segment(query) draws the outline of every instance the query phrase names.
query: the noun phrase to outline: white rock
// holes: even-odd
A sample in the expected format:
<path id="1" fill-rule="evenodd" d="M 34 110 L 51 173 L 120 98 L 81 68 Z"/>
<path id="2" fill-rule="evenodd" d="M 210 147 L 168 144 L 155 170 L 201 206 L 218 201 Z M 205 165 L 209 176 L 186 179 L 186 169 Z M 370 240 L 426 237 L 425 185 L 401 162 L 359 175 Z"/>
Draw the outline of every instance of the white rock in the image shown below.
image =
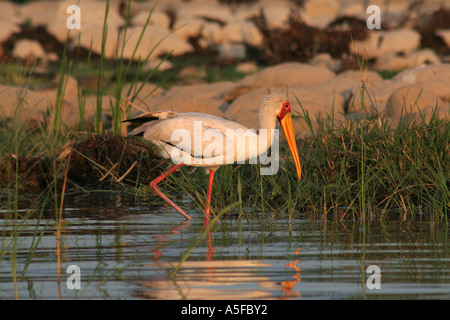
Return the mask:
<path id="1" fill-rule="evenodd" d="M 74 29 L 70 30 L 70 38 L 74 38 L 80 33 L 85 33 L 87 28 L 89 28 L 89 36 L 94 36 L 94 30 L 98 35 L 95 39 L 94 46 L 97 46 L 97 38 L 101 38 L 103 28 L 103 24 L 106 10 L 106 2 L 100 1 L 80 0 L 78 4 L 80 9 L 81 23 L 81 29 Z M 67 35 L 69 30 L 67 26 L 67 19 L 74 13 L 67 13 L 68 7 L 75 4 L 70 0 L 65 0 L 55 3 L 57 10 L 53 20 L 49 22 L 47 29 L 49 33 L 56 37 L 59 41 L 63 42 L 67 39 Z M 124 25 L 124 21 L 117 10 L 110 7 L 107 20 L 108 32 L 116 36 L 115 40 L 117 43 L 117 36 L 118 28 Z M 95 25 L 97 29 L 93 30 Z"/>
<path id="2" fill-rule="evenodd" d="M 57 12 L 58 7 L 55 3 L 55 1 L 47 0 L 41 1 L 29 2 L 19 6 L 20 15 L 24 21 L 30 21 L 32 26 L 47 26 L 48 23 L 53 20 Z"/>
<path id="3" fill-rule="evenodd" d="M 263 69 L 238 81 L 238 84 L 253 87 L 267 88 L 272 87 L 289 86 L 297 84 L 306 84 L 313 85 L 331 80 L 335 77 L 335 74 L 327 68 L 316 66 L 312 66 L 305 64 L 294 62 L 288 62 Z"/>
<path id="4" fill-rule="evenodd" d="M 255 17 L 258 17 L 260 14 L 261 7 L 260 7 L 256 5 L 252 5 L 240 4 L 239 6 L 235 8 L 234 13 L 235 18 L 239 21 L 243 21 L 247 20 L 247 21 Z"/>
<path id="5" fill-rule="evenodd" d="M 365 90 L 363 91 L 361 87 L 355 88 L 352 95 L 353 97 L 346 108 L 346 112 L 351 112 L 355 111 L 360 113 L 364 113 L 364 108 L 366 112 L 371 112 L 373 109 L 379 112 L 383 112 L 386 106 L 386 104 L 391 94 L 397 89 L 407 84 L 401 81 L 389 80 L 382 80 L 375 82 L 369 82 L 365 83 Z M 363 92 L 363 98 L 361 96 L 361 92 Z"/>
<path id="6" fill-rule="evenodd" d="M 383 80 L 381 76 L 377 73 L 373 71 L 369 71 L 362 73 L 358 70 L 348 70 L 339 74 L 334 78 L 329 81 L 315 85 L 314 90 L 333 94 L 333 96 L 340 95 L 344 100 L 345 105 L 351 104 L 351 101 L 355 94 L 357 95 L 362 85 L 362 81 L 364 81 L 366 86 L 371 87 L 373 83 L 379 82 Z"/>
<path id="7" fill-rule="evenodd" d="M 254 8 L 258 10 L 262 10 L 267 22 L 269 28 L 282 28 L 287 27 L 287 23 L 291 14 L 292 10 L 296 7 L 291 3 L 287 1 L 273 1 L 267 0 L 265 1 L 259 1 L 254 4 Z"/>
<path id="8" fill-rule="evenodd" d="M 18 87 L 0 85 L 0 108 L 3 117 L 10 117 L 19 116 L 22 121 L 31 122 L 45 122 L 52 123 L 53 119 L 54 105 L 56 100 L 57 88 L 46 90 L 37 91 Z M 61 108 L 61 121 L 70 126 L 74 126 L 78 125 L 80 119 L 79 104 L 77 94 L 72 94 L 69 92 L 64 97 Z M 87 97 L 85 103 L 85 115 L 87 120 L 94 120 L 96 111 L 97 97 Z M 109 114 L 110 116 L 110 101 L 115 98 L 104 96 L 102 100 L 102 114 L 104 122 Z M 18 101 L 18 96 L 22 97 L 26 103 L 22 103 Z M 69 83 L 74 81 L 69 78 Z"/>
<path id="9" fill-rule="evenodd" d="M 401 70 L 407 68 L 419 66 L 425 64 L 440 64 L 441 60 L 437 54 L 433 50 L 429 49 L 423 49 L 414 52 L 410 52 L 402 55 L 397 54 L 392 52 L 381 55 L 378 58 L 374 66 L 375 70 L 387 70 L 391 71 L 396 70 Z"/>
<path id="10" fill-rule="evenodd" d="M 173 55 L 179 55 L 194 51 L 193 47 L 188 43 L 166 29 L 156 26 L 148 25 L 145 29 L 141 26 L 133 26 L 128 29 L 123 57 L 130 60 L 133 56 L 133 52 L 137 46 L 137 49 L 134 57 L 135 61 L 139 59 L 144 60 L 152 50 L 154 50 L 151 56 L 151 60 L 159 56 L 173 51 Z M 120 49 L 122 48 L 123 40 L 122 36 L 118 44 Z M 141 41 L 138 47 L 138 42 L 142 33 L 144 31 Z"/>
<path id="11" fill-rule="evenodd" d="M 414 68 L 405 70 L 397 74 L 392 80 L 406 82 L 412 84 L 422 85 L 431 82 L 439 82 L 446 86 L 450 87 L 450 64 L 444 64 L 424 65 Z"/>
<path id="12" fill-rule="evenodd" d="M 29 61 L 40 60 L 46 63 L 47 59 L 46 52 L 40 43 L 34 40 L 28 39 L 21 39 L 16 42 L 13 49 L 12 53 L 13 57 L 18 58 L 25 61 Z"/>
<path id="13" fill-rule="evenodd" d="M 170 89 L 164 96 L 165 98 L 170 99 L 182 99 L 186 98 L 209 99 L 213 99 L 220 100 L 225 92 L 236 85 L 230 81 L 222 81 L 209 84 L 201 84 L 181 86 L 175 86 Z"/>
<path id="14" fill-rule="evenodd" d="M 68 35 L 72 39 L 71 46 L 73 47 L 78 45 L 78 35 L 81 34 L 80 39 L 80 46 L 89 50 L 92 42 L 92 52 L 100 54 L 102 50 L 102 36 L 104 19 L 106 10 L 106 6 L 105 2 L 99 1 L 80 0 L 79 4 L 81 16 L 81 29 L 75 29 L 69 30 L 67 26 L 67 20 L 72 13 L 67 13 L 67 8 L 75 3 L 70 0 L 67 0 L 56 3 L 57 11 L 53 20 L 48 24 L 47 28 L 48 32 L 61 42 L 65 42 Z M 124 21 L 117 10 L 111 7 L 108 13 L 107 24 L 108 29 L 104 53 L 105 57 L 109 59 L 114 58 L 117 46 L 118 33 L 119 27 L 123 25 Z"/>
<path id="15" fill-rule="evenodd" d="M 219 100 L 209 99 L 202 99 L 194 97 L 174 98 L 174 99 L 162 97 L 149 97 L 146 101 L 146 107 L 150 110 L 169 110 L 177 112 L 199 112 L 206 113 L 217 116 L 224 117 L 224 113 L 219 109 L 223 104 L 223 102 Z"/>
<path id="16" fill-rule="evenodd" d="M 151 83 L 145 82 L 147 83 L 141 82 L 137 82 L 135 83 L 129 83 L 125 85 L 122 89 L 122 94 L 124 97 L 135 96 L 140 97 L 138 98 L 144 99 L 149 96 L 153 96 L 156 97 L 164 95 L 166 91 L 162 88 L 158 86 Z"/>
<path id="17" fill-rule="evenodd" d="M 48 60 L 48 61 L 53 62 L 57 62 L 59 59 L 59 57 L 57 53 L 53 52 L 48 52 L 47 51 L 46 56 Z"/>
<path id="18" fill-rule="evenodd" d="M 370 14 L 366 14 L 366 10 L 369 5 L 376 5 L 380 8 L 381 18 L 382 19 L 381 24 L 381 28 L 383 28 L 383 20 L 388 20 L 391 26 L 396 27 L 397 22 L 405 15 L 405 11 L 409 13 L 411 18 L 415 17 L 415 11 L 421 10 L 416 7 L 414 10 L 410 10 L 410 6 L 412 2 L 407 0 L 392 0 L 388 1 L 380 0 L 372 0 L 366 4 L 364 2 L 362 3 L 366 6 L 362 9 L 365 16 L 359 16 L 365 21 Z M 431 2 L 430 0 L 425 2 Z"/>
<path id="19" fill-rule="evenodd" d="M 177 12 L 177 17 L 181 19 L 200 18 L 205 18 L 209 20 L 216 21 L 224 24 L 230 22 L 235 19 L 233 14 L 232 14 L 230 6 L 220 4 L 212 2 L 196 3 L 188 2 L 186 3 L 182 3 L 176 8 Z"/>
<path id="20" fill-rule="evenodd" d="M 358 88 L 361 84 L 360 80 L 350 79 L 346 79 L 338 76 L 330 81 L 316 85 L 314 88 L 317 92 L 321 92 L 330 93 L 335 96 L 339 95 L 346 101 L 351 98 L 355 88 Z"/>
<path id="21" fill-rule="evenodd" d="M 154 10 L 151 14 L 149 22 L 150 25 L 153 25 L 168 29 L 169 29 L 170 23 L 170 19 L 166 12 L 160 11 L 158 11 Z M 136 25 L 143 26 L 145 25 L 147 21 L 151 11 L 150 10 L 148 11 L 142 11 L 138 13 L 134 16 L 132 18 L 132 23 Z"/>
<path id="22" fill-rule="evenodd" d="M 149 59 L 145 65 L 143 66 L 143 70 L 146 71 L 153 71 L 156 67 L 158 71 L 166 71 L 174 68 L 174 66 L 171 62 L 166 59 L 166 60 L 156 58 L 154 59 Z"/>
<path id="23" fill-rule="evenodd" d="M 404 115 L 421 111 L 430 111 L 436 107 L 445 104 L 440 99 L 426 88 L 414 85 L 405 85 L 395 90 L 390 96 L 387 103 L 385 111 L 388 116 L 395 119 L 399 119 L 402 114 Z"/>
<path id="24" fill-rule="evenodd" d="M 316 86 L 311 86 L 300 84 L 289 87 L 288 92 L 291 104 L 297 112 L 303 115 L 300 105 L 297 100 L 298 99 L 301 104 L 301 106 L 306 107 L 304 102 L 313 101 L 318 105 L 322 106 L 321 110 L 323 111 L 326 110 L 330 116 L 333 110 L 335 114 L 339 113 L 344 114 L 344 100 L 342 96 L 335 93 L 318 90 Z"/>
<path id="25" fill-rule="evenodd" d="M 315 55 L 311 61 L 308 63 L 313 66 L 318 66 L 325 67 L 334 72 L 338 72 L 341 68 L 342 62 L 339 60 L 332 58 L 331 54 L 325 53 L 320 53 L 316 55 Z"/>
<path id="26" fill-rule="evenodd" d="M 50 107 L 50 102 L 44 94 L 30 90 L 22 89 L 18 87 L 0 85 L 0 108 L 2 117 L 13 118 L 16 114 L 24 121 L 36 120 L 40 121 L 44 119 L 46 111 Z M 18 97 L 22 98 L 27 103 L 23 103 L 18 100 Z"/>
<path id="27" fill-rule="evenodd" d="M 333 80 L 334 81 L 347 80 L 356 80 L 360 82 L 363 80 L 368 82 L 372 82 L 382 81 L 383 79 L 377 72 L 369 70 L 362 72 L 359 70 L 348 70 L 338 74 Z"/>
<path id="28" fill-rule="evenodd" d="M 443 39 L 446 45 L 446 46 L 450 48 L 450 29 L 439 29 L 441 30 L 436 30 L 436 32 L 435 33 Z"/>
<path id="29" fill-rule="evenodd" d="M 426 65 L 421 65 L 414 68 L 410 68 L 402 71 L 400 72 L 392 78 L 392 80 L 397 81 L 399 81 L 411 84 L 415 84 L 417 80 L 418 74 L 418 70 L 419 70 L 426 67 Z"/>
<path id="30" fill-rule="evenodd" d="M 116 58 L 117 45 L 118 33 L 118 29 L 114 28 L 108 29 L 104 50 L 102 47 L 102 35 L 103 25 L 98 23 L 92 22 L 87 22 L 82 24 L 82 32 L 80 32 L 79 37 L 71 37 L 69 49 L 73 49 L 79 46 L 88 50 L 92 47 L 92 52 L 98 54 L 102 54 L 102 49 L 104 56 L 108 59 L 112 59 Z"/>
<path id="31" fill-rule="evenodd" d="M 381 76 L 377 73 L 373 71 L 369 71 L 362 73 L 358 70 L 348 70 L 339 74 L 334 78 L 329 81 L 315 85 L 314 88 L 316 91 L 320 91 L 330 93 L 334 95 L 340 95 L 344 100 L 345 104 L 349 104 L 349 100 L 353 98 L 356 93 L 357 95 L 362 85 L 362 81 L 364 81 L 366 86 L 371 86 L 372 83 L 378 82 L 383 80 Z"/>
<path id="32" fill-rule="evenodd" d="M 150 83 L 145 83 L 139 82 L 134 84 L 126 84 L 122 89 L 122 95 L 129 104 L 133 110 L 140 111 L 152 111 L 150 105 L 154 106 L 154 101 L 162 98 L 162 95 L 166 92 L 162 88 Z"/>
<path id="33" fill-rule="evenodd" d="M 359 18 L 363 20 L 365 20 L 369 17 L 366 13 L 367 6 L 362 2 L 355 2 L 351 1 L 341 5 L 339 11 L 338 16 L 347 16 Z"/>
<path id="34" fill-rule="evenodd" d="M 102 120 L 100 120 L 104 123 L 111 120 L 111 106 L 116 100 L 114 96 L 103 95 L 101 100 L 102 116 L 101 115 Z M 85 116 L 86 120 L 90 121 L 94 121 L 96 117 L 96 113 L 98 101 L 96 96 L 87 96 L 85 103 Z M 78 100 L 74 105 L 78 106 Z M 79 110 L 79 107 L 76 107 L 75 110 Z"/>
<path id="35" fill-rule="evenodd" d="M 260 103 L 264 97 L 267 93 L 267 89 L 258 89 L 241 95 L 234 100 L 226 111 L 226 117 L 232 121 L 236 121 L 240 123 L 248 128 L 259 129 L 259 119 L 258 112 Z M 275 88 L 271 88 L 272 90 L 276 90 Z M 273 91 L 270 92 L 274 93 Z"/>
<path id="36" fill-rule="evenodd" d="M 335 19 L 339 11 L 340 7 L 339 2 L 335 0 L 310 0 L 304 3 L 303 8 L 300 12 L 302 18 L 308 25 L 313 26 L 319 28 L 324 28 L 331 22 Z"/>
<path id="37" fill-rule="evenodd" d="M 78 126 L 80 119 L 79 104 L 79 100 L 76 96 L 75 98 L 69 98 L 64 100 L 62 104 L 61 117 L 62 122 L 71 127 L 75 127 Z M 88 96 L 84 102 L 84 116 L 86 121 L 93 123 L 96 119 L 97 105 L 97 96 Z M 111 120 L 111 104 L 114 103 L 115 99 L 114 97 L 104 95 L 101 100 L 101 106 L 102 110 L 101 121 L 104 123 Z"/>
<path id="38" fill-rule="evenodd" d="M 450 86 L 448 86 L 439 81 L 433 81 L 422 84 L 423 88 L 425 88 L 435 96 L 440 98 L 443 101 L 450 102 Z"/>
<path id="39" fill-rule="evenodd" d="M 180 37 L 182 39 L 187 41 L 190 38 L 196 38 L 200 36 L 202 32 L 204 26 L 206 22 L 202 19 L 198 18 L 177 18 L 174 24 L 173 29 L 173 33 Z"/>
<path id="40" fill-rule="evenodd" d="M 12 22 L 4 20 L 0 20 L 0 43 L 1 43 L 7 40 L 11 37 L 11 35 L 15 33 L 19 33 L 21 30 L 21 28 L 19 26 Z"/>
<path id="41" fill-rule="evenodd" d="M 335 119 L 339 120 L 343 119 L 343 99 L 340 97 L 335 97 L 331 94 L 322 92 L 316 92 L 310 87 L 302 85 L 292 86 L 287 92 L 285 88 L 278 88 L 274 87 L 270 88 L 270 93 L 281 93 L 288 96 L 291 106 L 293 114 L 297 117 L 293 120 L 295 132 L 303 137 L 310 134 L 309 128 L 304 118 L 303 110 L 307 111 L 311 120 L 313 125 L 313 129 L 317 128 L 316 117 L 320 112 L 325 119 L 327 114 L 331 116 L 333 111 Z M 249 128 L 258 130 L 260 126 L 258 112 L 260 102 L 267 93 L 267 89 L 258 89 L 239 96 L 229 107 L 226 111 L 227 118 L 240 123 Z M 298 98 L 302 106 L 298 103 L 297 98 Z"/>
<path id="42" fill-rule="evenodd" d="M 263 41 L 263 37 L 261 33 L 254 23 L 249 21 L 240 21 L 236 22 L 230 23 L 223 27 L 223 33 L 224 41 L 239 43 L 245 43 L 251 46 L 257 47 L 261 45 Z"/>
<path id="43" fill-rule="evenodd" d="M 122 91 L 122 95 L 124 99 L 128 104 L 132 111 L 131 114 L 136 115 L 146 111 L 156 111 L 156 109 L 152 109 L 152 107 L 157 107 L 157 103 L 154 101 L 161 101 L 165 90 L 153 84 L 149 83 L 145 83 L 138 82 L 132 86 L 132 84 L 128 84 L 123 87 Z"/>
<path id="44" fill-rule="evenodd" d="M 219 23 L 211 22 L 207 22 L 209 23 L 205 23 L 203 27 L 201 36 L 202 44 L 206 46 L 212 46 L 217 45 L 223 42 L 224 37 L 223 33 L 223 29 Z"/>
<path id="45" fill-rule="evenodd" d="M 384 31 L 371 31 L 367 40 L 355 41 L 349 44 L 351 53 L 357 53 L 367 59 L 376 58 L 384 54 L 391 53 L 407 53 L 416 50 L 420 45 L 420 35 L 417 31 L 409 29 L 396 29 L 398 30 Z"/>
<path id="46" fill-rule="evenodd" d="M 166 0 L 162 1 L 156 1 L 158 2 L 150 1 L 131 1 L 131 6 L 129 9 L 131 17 L 132 16 L 134 16 L 144 11 L 146 12 L 150 12 L 151 10 L 158 11 L 163 11 L 169 8 L 173 5 L 177 5 L 179 2 L 178 0 L 174 1 Z M 122 0 L 113 0 L 115 1 L 124 2 L 127 6 L 126 5 L 125 15 L 128 8 L 128 0 L 124 1 Z"/>
<path id="47" fill-rule="evenodd" d="M 15 24 L 19 24 L 22 23 L 22 19 L 20 18 L 19 13 L 18 6 L 15 4 L 9 1 L 2 1 L 0 7 L 0 21 L 7 21 Z"/>
<path id="48" fill-rule="evenodd" d="M 396 29 L 398 30 L 388 31 L 383 35 L 381 40 L 381 44 L 379 48 L 380 54 L 391 52 L 408 52 L 412 51 L 416 49 L 420 46 L 420 35 L 417 31 L 409 29 Z"/>

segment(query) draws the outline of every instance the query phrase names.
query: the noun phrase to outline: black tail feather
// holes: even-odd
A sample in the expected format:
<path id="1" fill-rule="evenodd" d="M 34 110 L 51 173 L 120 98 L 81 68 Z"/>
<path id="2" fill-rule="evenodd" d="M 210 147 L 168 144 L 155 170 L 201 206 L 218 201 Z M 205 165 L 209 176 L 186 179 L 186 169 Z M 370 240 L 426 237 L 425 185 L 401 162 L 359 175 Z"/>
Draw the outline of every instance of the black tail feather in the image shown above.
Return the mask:
<path id="1" fill-rule="evenodd" d="M 160 119 L 157 117 L 136 117 L 138 118 L 133 118 L 121 121 L 123 122 L 127 122 L 129 123 L 127 127 L 127 129 L 128 133 L 132 131 L 143 124 L 147 122 L 158 120 Z M 137 134 L 137 136 L 142 136 L 143 134 L 142 132 L 141 134 Z"/>

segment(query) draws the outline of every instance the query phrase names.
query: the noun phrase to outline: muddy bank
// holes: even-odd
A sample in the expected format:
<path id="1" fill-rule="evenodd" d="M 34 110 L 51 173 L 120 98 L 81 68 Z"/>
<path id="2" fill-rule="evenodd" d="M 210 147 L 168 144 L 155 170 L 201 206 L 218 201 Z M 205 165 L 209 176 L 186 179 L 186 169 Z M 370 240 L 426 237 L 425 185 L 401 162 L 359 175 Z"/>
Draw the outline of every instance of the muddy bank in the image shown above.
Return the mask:
<path id="1" fill-rule="evenodd" d="M 120 184 L 131 185 L 138 183 L 147 184 L 159 175 L 166 162 L 159 155 L 155 154 L 152 148 L 147 144 L 135 139 L 113 135 L 93 135 L 88 138 L 76 143 L 69 143 L 59 151 L 57 155 L 53 158 L 44 155 L 39 157 L 29 157 L 21 155 L 9 154 L 3 155 L 0 159 L 0 188 L 15 190 L 16 178 L 19 192 L 28 193 L 37 193 L 46 190 L 52 183 L 57 182 L 59 191 L 66 178 L 68 188 L 81 189 L 92 189 L 99 188 L 104 189 L 120 187 Z"/>

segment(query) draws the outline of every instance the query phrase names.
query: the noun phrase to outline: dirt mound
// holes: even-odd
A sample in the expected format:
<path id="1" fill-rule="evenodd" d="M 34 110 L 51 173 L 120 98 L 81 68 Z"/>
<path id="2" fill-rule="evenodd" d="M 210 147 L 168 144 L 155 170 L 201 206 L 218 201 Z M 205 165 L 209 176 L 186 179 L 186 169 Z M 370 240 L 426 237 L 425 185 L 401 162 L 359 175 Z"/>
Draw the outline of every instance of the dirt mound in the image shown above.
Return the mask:
<path id="1" fill-rule="evenodd" d="M 13 154 L 6 154 L 0 158 L 0 187 L 12 190 L 17 187 L 20 192 L 29 193 L 38 193 L 43 191 L 52 183 L 56 181 L 59 187 L 63 184 L 67 169 L 67 187 L 98 188 L 113 188 L 121 184 L 148 184 L 162 172 L 161 165 L 165 162 L 159 155 L 155 154 L 150 145 L 135 139 L 116 135 L 93 135 L 88 138 L 73 145 L 69 143 L 59 152 L 55 159 L 48 157 L 30 157 Z"/>
<path id="2" fill-rule="evenodd" d="M 15 189 L 15 183 L 17 183 L 18 190 L 22 192 L 32 192 L 44 190 L 53 178 L 53 170 L 52 165 L 48 158 L 32 157 L 26 157 L 21 155 L 11 154 L 6 154 L 0 158 L 0 187 L 8 189 Z"/>
<path id="3" fill-rule="evenodd" d="M 149 145 L 136 139 L 114 135 L 93 135 L 87 139 L 74 145 L 70 157 L 70 165 L 68 173 L 68 178 L 77 183 L 84 185 L 112 184 L 116 182 L 135 182 L 138 178 L 140 183 L 148 183 L 158 175 L 161 169 L 154 169 L 159 166 L 163 160 L 157 155 Z"/>

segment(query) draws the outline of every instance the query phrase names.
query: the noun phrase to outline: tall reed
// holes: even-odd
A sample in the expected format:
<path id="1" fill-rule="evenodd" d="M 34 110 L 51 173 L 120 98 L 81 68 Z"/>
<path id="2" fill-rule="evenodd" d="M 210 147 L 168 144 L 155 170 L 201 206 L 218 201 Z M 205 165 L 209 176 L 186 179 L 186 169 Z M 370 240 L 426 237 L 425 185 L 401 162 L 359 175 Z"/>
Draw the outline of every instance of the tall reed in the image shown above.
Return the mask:
<path id="1" fill-rule="evenodd" d="M 44 205 L 47 201 L 49 193 L 45 192 L 33 198 L 27 197 L 22 194 L 21 189 L 27 182 L 21 171 L 23 155 L 35 150 L 39 153 L 39 143 L 33 146 L 30 152 L 30 145 L 33 145 L 33 135 L 43 128 L 30 129 L 23 120 L 30 83 L 32 69 L 22 68 L 18 74 L 18 81 L 21 86 L 16 92 L 16 105 L 14 114 L 10 122 L 6 124 L 6 128 L 2 128 L 0 135 L 0 163 L 4 172 L 3 178 L 7 181 L 2 181 L 2 190 L 0 206 L 0 233 L 0 260 L 10 264 L 12 281 L 14 288 L 14 298 L 19 299 L 18 287 L 19 277 L 25 277 L 29 265 L 42 237 L 42 232 L 39 228 Z M 24 231 L 29 232 L 30 227 L 27 222 L 32 216 L 36 217 L 37 222 L 27 256 L 23 264 L 23 269 L 19 271 L 18 262 L 18 248 L 20 248 L 20 238 Z M 53 130 L 51 124 L 48 129 Z"/>

